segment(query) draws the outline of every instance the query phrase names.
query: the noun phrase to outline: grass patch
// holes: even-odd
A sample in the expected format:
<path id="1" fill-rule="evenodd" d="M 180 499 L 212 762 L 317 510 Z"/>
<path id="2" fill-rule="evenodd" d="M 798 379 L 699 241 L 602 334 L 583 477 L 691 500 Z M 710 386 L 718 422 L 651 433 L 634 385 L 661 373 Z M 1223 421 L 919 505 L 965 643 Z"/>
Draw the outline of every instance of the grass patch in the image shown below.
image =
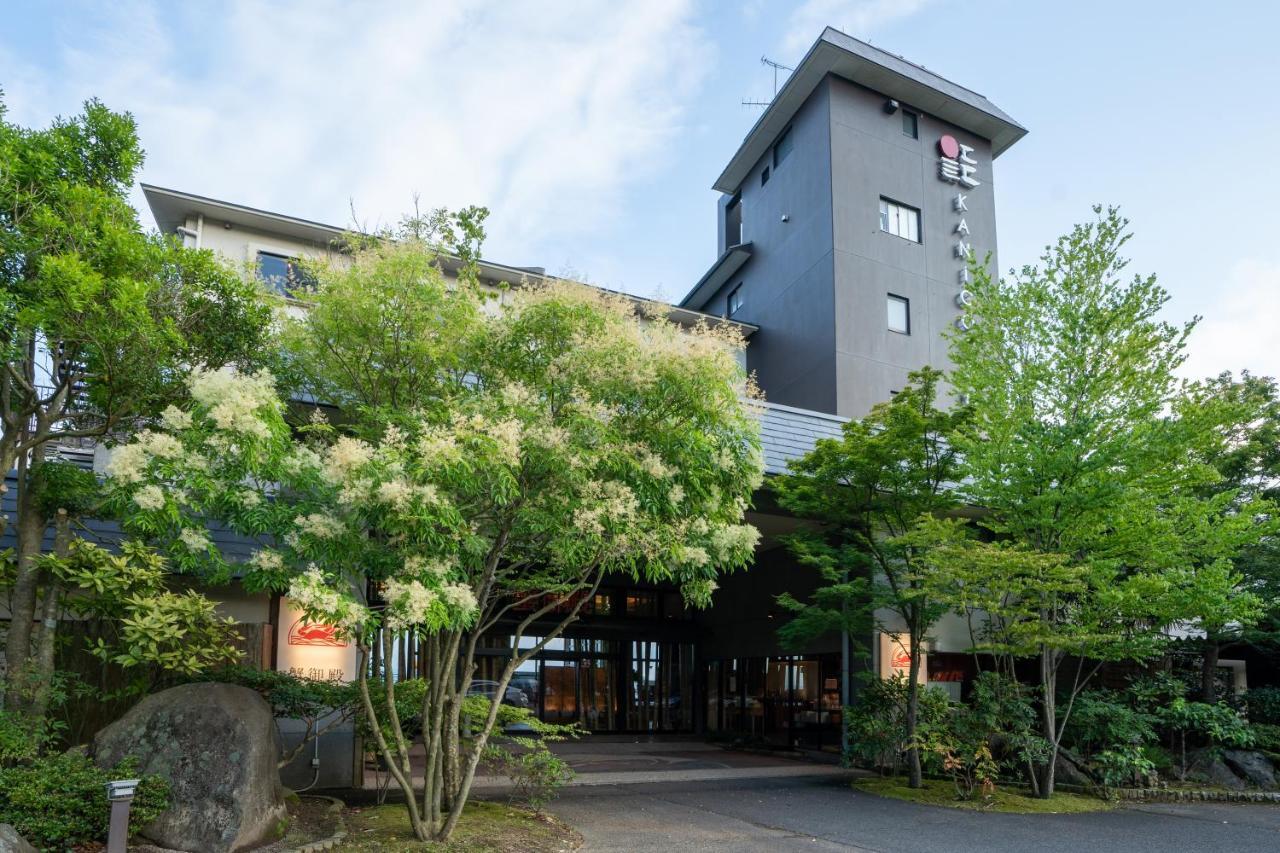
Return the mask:
<path id="1" fill-rule="evenodd" d="M 852 786 L 857 790 L 922 804 L 980 811 L 1032 814 L 1056 814 L 1101 811 L 1113 808 L 1113 804 L 1096 797 L 1058 791 L 1050 800 L 1039 799 L 1022 790 L 1006 787 L 998 788 L 988 799 L 958 800 L 953 783 L 947 780 L 925 779 L 923 789 L 911 789 L 904 778 L 876 778 L 857 779 Z"/>
<path id="2" fill-rule="evenodd" d="M 347 835 L 343 842 L 331 849 L 338 851 L 432 851 L 436 853 L 558 853 L 577 849 L 582 840 L 573 830 L 548 815 L 538 816 L 529 811 L 504 804 L 473 800 L 469 802 L 450 841 L 447 845 L 413 840 L 406 809 L 401 803 L 347 810 L 345 818 Z"/>

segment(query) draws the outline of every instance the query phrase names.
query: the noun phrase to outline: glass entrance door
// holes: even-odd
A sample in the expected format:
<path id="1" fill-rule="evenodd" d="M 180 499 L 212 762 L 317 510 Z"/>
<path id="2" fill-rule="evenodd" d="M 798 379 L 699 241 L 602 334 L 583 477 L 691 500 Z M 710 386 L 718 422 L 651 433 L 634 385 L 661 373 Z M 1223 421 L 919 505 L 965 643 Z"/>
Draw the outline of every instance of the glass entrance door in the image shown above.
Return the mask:
<path id="1" fill-rule="evenodd" d="M 686 731 L 692 729 L 691 708 L 692 645 L 678 643 L 634 642 L 630 645 L 630 665 L 629 669 L 626 730 L 657 732 Z"/>

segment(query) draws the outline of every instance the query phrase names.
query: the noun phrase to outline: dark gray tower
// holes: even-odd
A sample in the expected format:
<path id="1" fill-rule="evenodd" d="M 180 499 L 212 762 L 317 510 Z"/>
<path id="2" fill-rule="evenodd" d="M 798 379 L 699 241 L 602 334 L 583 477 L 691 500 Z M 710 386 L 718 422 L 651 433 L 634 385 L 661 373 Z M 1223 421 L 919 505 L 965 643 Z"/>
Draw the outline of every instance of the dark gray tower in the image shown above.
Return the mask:
<path id="1" fill-rule="evenodd" d="M 967 253 L 980 259 L 996 251 L 993 160 L 1027 131 L 984 97 L 894 55 L 829 28 L 819 38 L 741 144 L 713 187 L 720 191 L 718 260 L 679 304 L 759 326 L 746 355 L 769 401 L 857 418 L 902 387 L 910 370 L 926 365 L 946 368 L 948 360 L 942 329 L 963 322 Z"/>

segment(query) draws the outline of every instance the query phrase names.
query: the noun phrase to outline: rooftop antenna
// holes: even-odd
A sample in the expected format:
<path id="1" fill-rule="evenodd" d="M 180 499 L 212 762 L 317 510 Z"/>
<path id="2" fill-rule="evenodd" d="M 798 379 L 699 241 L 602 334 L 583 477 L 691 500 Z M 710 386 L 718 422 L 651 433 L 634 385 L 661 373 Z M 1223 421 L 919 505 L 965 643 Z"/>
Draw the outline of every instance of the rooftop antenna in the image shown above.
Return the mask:
<path id="1" fill-rule="evenodd" d="M 789 71 L 793 71 L 794 68 L 771 60 L 766 56 L 761 56 L 761 63 L 772 68 L 773 72 L 773 82 L 774 96 L 776 96 L 778 89 L 778 74 L 779 70 Z"/>
<path id="2" fill-rule="evenodd" d="M 775 98 L 778 90 L 778 74 L 779 70 L 791 72 L 794 68 L 771 60 L 766 56 L 762 56 L 760 60 L 762 64 L 770 67 L 773 72 L 773 95 Z M 763 108 L 767 108 L 772 101 L 763 101 L 748 99 L 743 99 L 740 103 L 744 106 L 753 106 Z"/>

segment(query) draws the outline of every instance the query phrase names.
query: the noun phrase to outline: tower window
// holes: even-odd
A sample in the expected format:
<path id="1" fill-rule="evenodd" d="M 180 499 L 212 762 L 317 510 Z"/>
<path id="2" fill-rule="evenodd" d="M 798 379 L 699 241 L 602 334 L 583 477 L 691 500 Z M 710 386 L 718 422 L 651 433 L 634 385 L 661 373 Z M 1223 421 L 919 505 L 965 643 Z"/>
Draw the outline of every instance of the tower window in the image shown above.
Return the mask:
<path id="1" fill-rule="evenodd" d="M 791 135 L 792 129 L 789 127 L 781 133 L 774 145 L 773 154 L 773 166 L 775 170 L 791 152 L 793 148 L 793 141 Z"/>
<path id="2" fill-rule="evenodd" d="M 918 114 L 903 109 L 902 114 L 902 131 L 904 135 L 913 139 L 918 139 Z"/>
<path id="3" fill-rule="evenodd" d="M 887 294 L 887 326 L 889 330 L 904 334 L 910 334 L 910 320 L 909 299 L 892 294 Z"/>
<path id="4" fill-rule="evenodd" d="M 734 317 L 740 310 L 744 303 L 744 299 L 742 291 L 742 285 L 740 282 L 730 293 L 727 300 L 727 317 Z"/>
<path id="5" fill-rule="evenodd" d="M 761 186 L 765 185 L 769 181 L 770 175 L 770 166 L 765 166 L 761 174 Z"/>
<path id="6" fill-rule="evenodd" d="M 725 248 L 742 244 L 742 206 L 740 194 L 735 194 L 728 204 L 725 209 Z"/>
<path id="7" fill-rule="evenodd" d="M 880 201 L 880 227 L 882 231 L 916 242 L 920 242 L 920 210 L 896 203 L 882 197 Z"/>

